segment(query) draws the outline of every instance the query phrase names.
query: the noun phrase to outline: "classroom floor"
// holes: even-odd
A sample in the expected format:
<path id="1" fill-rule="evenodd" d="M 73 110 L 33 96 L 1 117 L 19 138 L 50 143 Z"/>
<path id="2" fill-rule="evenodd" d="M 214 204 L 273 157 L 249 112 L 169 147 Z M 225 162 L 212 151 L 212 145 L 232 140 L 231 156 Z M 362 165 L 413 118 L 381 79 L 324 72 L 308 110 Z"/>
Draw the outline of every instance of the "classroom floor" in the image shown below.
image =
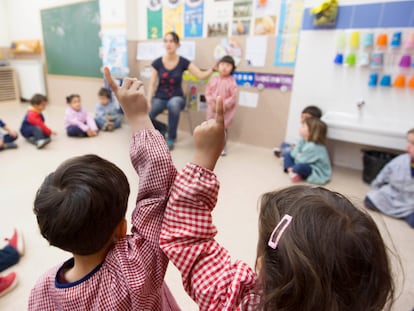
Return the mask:
<path id="1" fill-rule="evenodd" d="M 0 222 L 0 238 L 10 236 L 14 227 L 20 228 L 24 235 L 26 252 L 19 263 L 3 273 L 16 270 L 19 278 L 19 284 L 14 291 L 0 298 L 0 310 L 26 310 L 29 292 L 36 280 L 44 271 L 70 257 L 70 254 L 49 246 L 40 234 L 32 210 L 34 195 L 45 176 L 56 168 L 61 162 L 70 157 L 88 153 L 95 153 L 117 164 L 126 174 L 131 186 L 131 194 L 129 203 L 128 220 L 133 207 L 137 192 L 137 179 L 130 163 L 128 154 L 130 131 L 126 125 L 121 129 L 111 133 L 101 133 L 97 138 L 83 139 L 67 138 L 63 126 L 64 105 L 55 104 L 48 106 L 44 114 L 48 125 L 58 133 L 50 144 L 40 151 L 19 137 L 19 149 L 0 152 L 1 170 L 0 187 L 1 191 L 0 200 L 1 213 Z M 222 184 L 217 207 L 214 213 L 214 220 L 219 232 L 217 238 L 230 252 L 234 258 L 239 258 L 254 266 L 257 237 L 257 205 L 259 195 L 264 192 L 290 185 L 290 180 L 282 171 L 280 160 L 274 157 L 270 149 L 255 147 L 232 142 L 228 142 L 228 156 L 220 158 L 215 170 Z M 398 255 L 393 259 L 395 270 L 397 289 L 396 301 L 393 310 L 410 311 L 414 306 L 414 231 L 404 222 L 372 213 L 391 251 Z M 326 187 L 347 195 L 359 206 L 369 187 L 361 181 L 361 172 L 335 167 L 333 171 L 333 179 Z M 166 277 L 166 281 L 183 310 L 199 310 L 183 291 L 179 275 L 174 267 L 170 264 Z M 179 132 L 177 143 L 172 155 L 175 164 L 179 170 L 192 158 L 193 150 L 192 138 L 187 132 Z M 0 103 L 0 118 L 17 131 L 28 104 Z"/>

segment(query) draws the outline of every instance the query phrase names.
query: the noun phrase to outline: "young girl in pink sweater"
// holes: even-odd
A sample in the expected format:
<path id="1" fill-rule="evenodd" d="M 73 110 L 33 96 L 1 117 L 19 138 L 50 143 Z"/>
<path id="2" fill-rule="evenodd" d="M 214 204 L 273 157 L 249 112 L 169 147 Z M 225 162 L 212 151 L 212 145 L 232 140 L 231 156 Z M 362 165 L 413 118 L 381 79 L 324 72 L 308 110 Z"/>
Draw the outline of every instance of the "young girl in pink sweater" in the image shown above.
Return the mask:
<path id="1" fill-rule="evenodd" d="M 207 116 L 207 120 L 215 118 L 216 112 L 215 108 L 217 95 L 223 98 L 225 112 L 224 116 L 225 120 L 225 124 L 226 134 L 232 123 L 236 109 L 237 103 L 237 84 L 232 74 L 236 69 L 234 61 L 231 56 L 225 55 L 227 56 L 222 57 L 218 63 L 218 69 L 219 75 L 213 75 L 206 86 Z M 226 155 L 226 145 L 221 154 L 222 156 Z"/>

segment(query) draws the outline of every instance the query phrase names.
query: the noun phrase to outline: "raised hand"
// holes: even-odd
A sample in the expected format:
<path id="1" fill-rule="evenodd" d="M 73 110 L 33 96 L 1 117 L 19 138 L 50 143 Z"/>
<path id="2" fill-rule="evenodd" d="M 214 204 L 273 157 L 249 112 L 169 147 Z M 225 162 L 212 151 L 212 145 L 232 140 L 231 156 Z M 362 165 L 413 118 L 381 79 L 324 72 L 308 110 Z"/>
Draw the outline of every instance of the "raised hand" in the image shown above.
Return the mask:
<path id="1" fill-rule="evenodd" d="M 145 96 L 143 83 L 135 78 L 124 78 L 123 82 L 121 87 L 114 81 L 108 68 L 109 67 L 104 67 L 104 76 L 119 102 L 134 131 L 146 128 L 153 128 L 152 123 L 148 116 L 149 105 Z"/>
<path id="2" fill-rule="evenodd" d="M 204 122 L 195 128 L 193 136 L 195 147 L 195 153 L 193 162 L 208 169 L 213 170 L 224 146 L 225 142 L 224 110 L 223 104 L 223 100 L 219 95 L 216 100 L 216 118 Z"/>

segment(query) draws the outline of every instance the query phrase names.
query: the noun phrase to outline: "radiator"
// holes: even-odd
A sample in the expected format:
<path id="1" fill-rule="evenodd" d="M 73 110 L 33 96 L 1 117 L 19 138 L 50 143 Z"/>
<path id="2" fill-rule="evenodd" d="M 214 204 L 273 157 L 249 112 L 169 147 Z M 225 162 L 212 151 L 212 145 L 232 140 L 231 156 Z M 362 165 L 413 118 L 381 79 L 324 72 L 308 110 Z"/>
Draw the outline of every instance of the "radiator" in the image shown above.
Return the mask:
<path id="1" fill-rule="evenodd" d="M 13 68 L 9 67 L 0 67 L 0 102 L 5 101 L 20 101 L 19 90 L 17 81 L 15 71 Z"/>
<path id="2" fill-rule="evenodd" d="M 24 99 L 29 99 L 36 93 L 46 95 L 45 78 L 43 64 L 40 60 L 10 60 L 10 66 L 16 70 L 16 74 L 18 82 L 20 89 L 20 96 Z"/>

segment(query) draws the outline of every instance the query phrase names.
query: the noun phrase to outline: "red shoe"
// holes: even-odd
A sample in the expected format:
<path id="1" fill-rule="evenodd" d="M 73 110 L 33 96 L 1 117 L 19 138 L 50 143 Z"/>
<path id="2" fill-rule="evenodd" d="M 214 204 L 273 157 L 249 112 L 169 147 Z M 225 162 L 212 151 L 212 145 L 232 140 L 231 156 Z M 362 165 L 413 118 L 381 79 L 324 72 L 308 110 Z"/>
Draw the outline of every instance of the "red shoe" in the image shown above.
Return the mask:
<path id="1" fill-rule="evenodd" d="M 0 277 L 0 297 L 1 297 L 9 292 L 15 288 L 18 282 L 17 277 L 15 272 L 12 272 L 2 277 Z"/>
<path id="2" fill-rule="evenodd" d="M 16 249 L 20 256 L 23 256 L 24 254 L 24 245 L 23 236 L 21 232 L 20 232 L 16 229 L 14 229 L 14 232 L 12 237 L 10 238 L 5 238 L 6 241 L 8 241 L 9 245 Z"/>

